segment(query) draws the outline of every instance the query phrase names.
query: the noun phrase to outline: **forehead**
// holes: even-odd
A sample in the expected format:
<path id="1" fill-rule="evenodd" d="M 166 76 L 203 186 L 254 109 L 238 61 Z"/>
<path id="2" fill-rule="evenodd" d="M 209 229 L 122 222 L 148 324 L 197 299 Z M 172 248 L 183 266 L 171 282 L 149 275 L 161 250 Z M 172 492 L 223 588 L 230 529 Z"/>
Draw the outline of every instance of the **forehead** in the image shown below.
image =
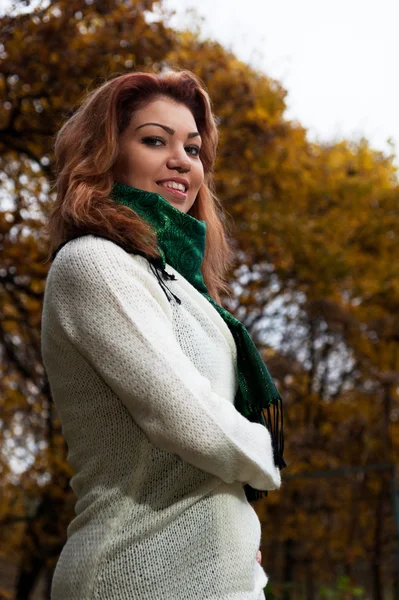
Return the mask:
<path id="1" fill-rule="evenodd" d="M 135 112 L 132 117 L 131 124 L 133 128 L 137 127 L 147 122 L 153 122 L 168 126 L 176 131 L 195 132 L 197 128 L 193 114 L 187 106 L 181 103 L 174 102 L 173 100 L 163 98 L 159 98 L 153 100 L 147 105 Z"/>

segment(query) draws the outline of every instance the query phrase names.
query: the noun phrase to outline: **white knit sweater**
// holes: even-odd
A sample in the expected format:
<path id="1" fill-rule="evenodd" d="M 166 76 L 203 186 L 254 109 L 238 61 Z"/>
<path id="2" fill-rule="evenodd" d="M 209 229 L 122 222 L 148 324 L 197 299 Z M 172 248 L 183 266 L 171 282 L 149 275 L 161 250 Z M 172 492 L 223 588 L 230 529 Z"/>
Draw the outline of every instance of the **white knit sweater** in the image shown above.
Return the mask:
<path id="1" fill-rule="evenodd" d="M 47 277 L 42 320 L 42 356 L 69 450 L 68 460 L 75 473 L 70 483 L 77 497 L 76 516 L 68 527 L 68 539 L 57 564 L 52 587 L 52 600 L 262 600 L 268 576 L 255 559 L 260 546 L 261 526 L 255 511 L 245 497 L 243 483 L 265 490 L 277 489 L 281 485 L 280 472 L 274 465 L 270 435 L 265 426 L 247 421 L 233 406 L 237 384 L 235 343 L 226 324 L 209 302 L 169 264 L 165 270 L 176 275 L 176 281 L 167 281 L 168 288 L 182 300 L 169 302 L 144 257 L 129 254 L 112 242 L 89 234 L 65 244 L 56 257 Z"/>

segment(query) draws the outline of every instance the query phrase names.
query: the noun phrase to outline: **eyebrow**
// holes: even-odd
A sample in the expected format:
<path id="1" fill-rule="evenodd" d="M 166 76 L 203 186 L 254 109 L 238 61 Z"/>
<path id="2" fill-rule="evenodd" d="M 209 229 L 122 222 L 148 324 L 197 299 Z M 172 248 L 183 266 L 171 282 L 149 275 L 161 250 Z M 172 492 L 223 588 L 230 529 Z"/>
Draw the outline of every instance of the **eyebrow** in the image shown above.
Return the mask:
<path id="1" fill-rule="evenodd" d="M 136 131 L 141 128 L 148 125 L 156 126 L 160 127 L 166 131 L 169 135 L 173 135 L 176 131 L 164 125 L 157 123 L 150 122 L 142 125 L 136 128 Z M 195 137 L 200 136 L 200 132 L 193 132 L 188 134 L 188 138 L 192 138 Z"/>

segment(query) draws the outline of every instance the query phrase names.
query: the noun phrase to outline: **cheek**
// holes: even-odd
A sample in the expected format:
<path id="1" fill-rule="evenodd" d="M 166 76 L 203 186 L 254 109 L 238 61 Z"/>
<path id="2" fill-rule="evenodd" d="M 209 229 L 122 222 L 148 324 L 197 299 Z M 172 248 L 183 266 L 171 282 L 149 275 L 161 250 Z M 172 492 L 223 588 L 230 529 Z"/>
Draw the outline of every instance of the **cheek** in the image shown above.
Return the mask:
<path id="1" fill-rule="evenodd" d="M 131 152 L 127 146 L 121 145 L 117 159 L 115 165 L 117 172 L 125 176 L 128 175 L 132 168 Z"/>
<path id="2" fill-rule="evenodd" d="M 204 180 L 204 171 L 202 163 L 198 163 L 200 164 L 196 165 L 195 172 L 195 177 L 196 187 L 199 188 L 200 188 Z"/>
<path id="3" fill-rule="evenodd" d="M 145 175 L 150 169 L 151 161 L 151 156 L 148 156 L 146 152 L 146 148 L 135 142 L 122 144 L 120 151 L 120 163 L 125 173 L 137 176 Z"/>

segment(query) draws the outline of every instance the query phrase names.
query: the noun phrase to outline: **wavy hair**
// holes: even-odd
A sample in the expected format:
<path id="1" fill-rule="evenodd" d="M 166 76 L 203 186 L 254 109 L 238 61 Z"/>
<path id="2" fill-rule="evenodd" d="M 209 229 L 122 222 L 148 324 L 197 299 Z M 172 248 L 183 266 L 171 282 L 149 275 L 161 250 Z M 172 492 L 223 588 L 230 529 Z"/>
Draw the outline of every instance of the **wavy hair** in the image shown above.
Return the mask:
<path id="1" fill-rule="evenodd" d="M 159 256 L 155 233 L 146 222 L 132 210 L 111 200 L 110 196 L 113 184 L 113 169 L 118 154 L 120 136 L 127 127 L 135 112 L 157 98 L 165 97 L 187 106 L 192 113 L 202 139 L 200 156 L 204 169 L 204 181 L 188 214 L 207 223 L 207 241 L 202 270 L 203 277 L 211 295 L 220 303 L 220 292 L 230 293 L 224 277 L 232 263 L 232 251 L 227 239 L 231 223 L 215 193 L 213 171 L 218 140 L 218 133 L 209 96 L 199 78 L 190 71 L 183 70 L 156 74 L 139 72 L 126 74 L 112 78 L 88 94 L 73 115 L 63 125 L 55 138 L 56 176 L 55 184 L 56 198 L 44 230 L 49 240 L 48 262 L 57 247 L 75 235 L 84 233 L 101 234 L 128 248 L 133 251 L 137 250 L 151 257 Z"/>

